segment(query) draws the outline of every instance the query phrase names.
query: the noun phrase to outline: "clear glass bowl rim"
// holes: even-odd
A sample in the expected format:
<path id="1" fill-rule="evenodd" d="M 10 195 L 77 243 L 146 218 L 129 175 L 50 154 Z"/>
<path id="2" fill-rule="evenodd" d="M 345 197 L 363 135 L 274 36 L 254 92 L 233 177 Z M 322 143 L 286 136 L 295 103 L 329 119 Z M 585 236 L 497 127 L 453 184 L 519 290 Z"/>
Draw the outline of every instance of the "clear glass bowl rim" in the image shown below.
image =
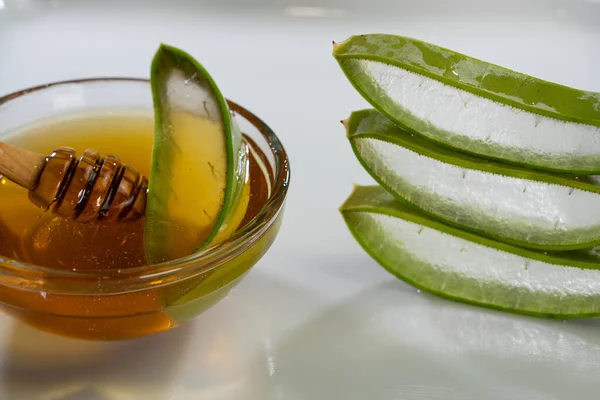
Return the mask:
<path id="1" fill-rule="evenodd" d="M 274 160 L 273 171 L 273 191 L 260 213 L 244 227 L 238 231 L 227 241 L 189 256 L 166 262 L 149 266 L 123 269 L 104 269 L 87 272 L 77 272 L 51 269 L 6 258 L 0 256 L 0 284 L 27 290 L 64 293 L 111 294 L 141 290 L 166 284 L 207 272 L 222 266 L 227 268 L 227 262 L 240 255 L 260 239 L 277 219 L 284 206 L 290 180 L 290 167 L 286 151 L 274 131 L 256 115 L 233 101 L 227 100 L 231 111 L 243 117 L 259 131 L 268 144 Z M 98 77 L 53 82 L 28 88 L 0 97 L 0 106 L 14 99 L 50 88 L 63 85 L 98 83 L 136 83 L 149 84 L 149 79 L 130 77 Z"/>

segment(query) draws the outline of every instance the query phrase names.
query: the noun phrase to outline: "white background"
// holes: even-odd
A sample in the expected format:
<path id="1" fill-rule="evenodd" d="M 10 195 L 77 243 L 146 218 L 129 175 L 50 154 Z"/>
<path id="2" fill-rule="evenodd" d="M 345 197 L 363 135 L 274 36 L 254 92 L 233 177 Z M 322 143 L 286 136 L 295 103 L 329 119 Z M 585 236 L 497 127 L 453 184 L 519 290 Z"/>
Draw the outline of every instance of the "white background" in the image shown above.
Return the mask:
<path id="1" fill-rule="evenodd" d="M 518 399 L 593 399 L 600 393 L 600 323 L 596 321 L 550 321 L 510 315 L 444 301 L 417 291 L 392 277 L 363 253 L 348 233 L 337 210 L 355 183 L 372 182 L 352 155 L 340 123 L 352 110 L 368 106 L 347 82 L 331 55 L 331 41 L 362 33 L 385 32 L 411 36 L 549 80 L 588 90 L 600 91 L 600 3 L 596 1 L 418 1 L 350 0 L 98 1 L 0 0 L 0 95 L 49 81 L 98 76 L 148 76 L 151 57 L 160 41 L 188 50 L 207 67 L 225 94 L 260 115 L 279 134 L 291 157 L 292 183 L 282 231 L 271 250 L 228 298 L 185 327 L 153 337 L 121 343 L 89 343 L 64 339 L 31 330 L 6 317 L 0 317 L 0 399 L 85 400 L 158 399 Z"/>

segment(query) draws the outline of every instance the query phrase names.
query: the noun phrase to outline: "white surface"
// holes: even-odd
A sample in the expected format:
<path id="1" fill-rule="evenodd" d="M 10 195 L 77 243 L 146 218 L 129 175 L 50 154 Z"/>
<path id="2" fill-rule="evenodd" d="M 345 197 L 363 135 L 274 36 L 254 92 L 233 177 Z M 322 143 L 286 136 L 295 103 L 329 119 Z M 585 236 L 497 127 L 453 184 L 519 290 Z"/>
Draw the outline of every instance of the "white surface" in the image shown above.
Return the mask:
<path id="1" fill-rule="evenodd" d="M 600 385 L 600 323 L 596 321 L 549 321 L 509 315 L 443 301 L 415 290 L 387 274 L 359 248 L 345 228 L 337 209 L 351 190 L 351 184 L 372 182 L 353 156 L 339 120 L 366 104 L 347 82 L 331 55 L 331 40 L 342 40 L 353 33 L 390 32 L 416 37 L 549 80 L 600 92 L 600 4 L 596 1 L 505 1 L 500 4 L 480 2 L 398 1 L 385 10 L 386 0 L 183 1 L 62 1 L 0 0 L 0 94 L 53 80 L 103 75 L 148 76 L 150 60 L 159 40 L 183 48 L 198 57 L 212 73 L 225 94 L 263 117 L 282 138 L 291 158 L 292 184 L 284 226 L 272 249 L 227 299 L 187 326 L 165 334 L 129 342 L 106 344 L 71 341 L 35 332 L 3 316 L 0 321 L 0 398 L 49 400 L 210 399 L 262 400 L 267 399 L 596 399 Z"/>

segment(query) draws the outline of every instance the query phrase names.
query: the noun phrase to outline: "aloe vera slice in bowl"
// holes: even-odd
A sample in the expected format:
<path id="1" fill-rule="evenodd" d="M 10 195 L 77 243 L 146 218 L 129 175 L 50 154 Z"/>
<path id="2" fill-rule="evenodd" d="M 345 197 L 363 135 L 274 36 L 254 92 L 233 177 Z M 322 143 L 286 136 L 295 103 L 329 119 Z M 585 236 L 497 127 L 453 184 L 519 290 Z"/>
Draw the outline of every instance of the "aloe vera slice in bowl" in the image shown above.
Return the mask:
<path id="1" fill-rule="evenodd" d="M 567 250 L 588 248 L 600 243 L 600 187 L 594 184 L 586 177 L 579 178 L 522 168 L 517 166 L 479 158 L 452 150 L 399 128 L 376 110 L 362 110 L 353 113 L 344 123 L 350 143 L 358 159 L 375 180 L 400 200 L 406 201 L 427 213 L 456 226 L 503 241 L 524 247 L 549 250 Z"/>
<path id="2" fill-rule="evenodd" d="M 155 112 L 155 134 L 145 219 L 144 242 L 147 259 L 151 264 L 185 256 L 223 239 L 235 230 L 243 218 L 249 197 L 242 195 L 249 186 L 247 173 L 248 151 L 236 122 L 230 112 L 225 99 L 209 73 L 191 55 L 171 46 L 161 45 L 154 57 L 151 69 L 151 83 Z"/>
<path id="3" fill-rule="evenodd" d="M 600 93 L 580 90 L 545 81 L 473 58 L 441 47 L 406 37 L 383 34 L 371 34 L 352 37 L 334 46 L 333 54 L 349 81 L 371 105 L 400 126 L 448 146 L 489 158 L 499 159 L 535 168 L 572 173 L 600 174 Z"/>
<path id="4" fill-rule="evenodd" d="M 595 317 L 600 315 L 600 272 L 598 263 L 564 255 L 570 253 L 547 254 L 521 248 L 475 235 L 444 224 L 397 200 L 379 186 L 355 188 L 340 210 L 351 233 L 368 254 L 393 275 L 418 288 L 440 296 L 458 301 L 511 312 L 536 316 L 563 318 Z"/>

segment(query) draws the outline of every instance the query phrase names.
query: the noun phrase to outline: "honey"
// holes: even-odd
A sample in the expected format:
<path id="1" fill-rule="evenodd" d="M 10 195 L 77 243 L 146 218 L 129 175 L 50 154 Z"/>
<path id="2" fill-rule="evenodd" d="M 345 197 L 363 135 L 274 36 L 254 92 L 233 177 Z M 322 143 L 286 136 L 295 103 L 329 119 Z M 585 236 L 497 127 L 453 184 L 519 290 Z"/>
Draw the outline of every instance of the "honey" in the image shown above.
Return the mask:
<path id="1" fill-rule="evenodd" d="M 216 287 L 203 287 L 210 273 L 173 284 L 129 293 L 112 293 L 108 295 L 78 295 L 22 290 L 7 286 L 0 287 L 0 308 L 35 327 L 61 334 L 90 339 L 120 339 L 144 335 L 168 329 L 179 324 L 196 312 L 198 307 L 207 307 L 223 294 L 216 293 L 213 300 L 206 298 Z M 131 221 L 102 221 L 81 223 L 57 216 L 38 208 L 28 200 L 27 191 L 0 176 L 0 257 L 55 270 L 71 271 L 75 273 L 102 270 L 124 271 L 130 268 L 148 267 L 144 253 L 144 218 Z M 2 140 L 46 155 L 59 146 L 73 147 L 79 155 L 86 149 L 96 149 L 101 155 L 113 154 L 145 176 L 149 176 L 152 151 L 154 126 L 152 113 L 148 111 L 124 110 L 120 112 L 100 112 L 66 116 L 40 122 Z M 243 137 L 249 149 L 249 167 L 247 190 L 242 194 L 247 205 L 241 223 L 231 231 L 243 227 L 256 216 L 264 206 L 272 186 L 270 166 L 260 149 L 248 136 Z M 214 281 L 233 281 L 247 271 L 266 250 L 275 236 L 274 232 L 267 234 L 247 252 L 247 256 L 228 269 L 229 278 L 220 278 Z M 177 300 L 182 296 L 189 296 L 196 288 L 198 301 L 206 304 L 196 306 L 194 310 L 185 310 L 186 305 Z M 179 210 L 183 217 L 196 218 L 197 210 Z M 180 313 L 170 312 L 169 307 L 181 307 Z M 198 179 L 197 185 L 202 185 L 203 179 Z M 183 232 L 180 240 L 187 240 Z M 213 193 L 217 200 L 220 193 Z M 206 173 L 215 173 L 209 168 Z"/>

